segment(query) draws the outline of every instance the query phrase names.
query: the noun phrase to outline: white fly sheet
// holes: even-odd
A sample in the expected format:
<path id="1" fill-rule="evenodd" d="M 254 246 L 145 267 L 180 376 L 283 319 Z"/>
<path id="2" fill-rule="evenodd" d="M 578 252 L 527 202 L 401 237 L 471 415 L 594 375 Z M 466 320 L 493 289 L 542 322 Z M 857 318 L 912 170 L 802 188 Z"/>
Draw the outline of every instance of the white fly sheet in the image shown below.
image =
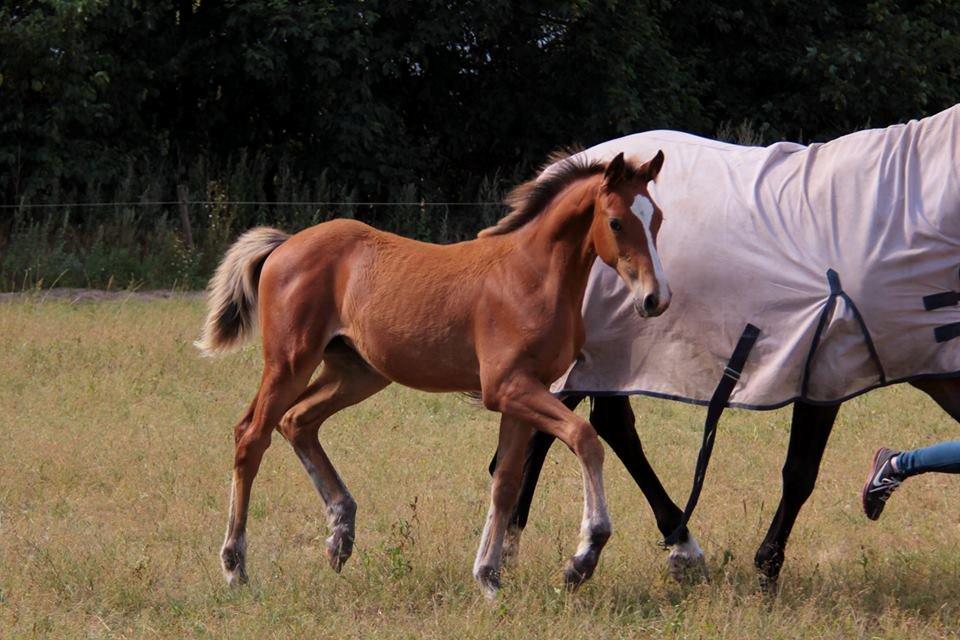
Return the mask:
<path id="1" fill-rule="evenodd" d="M 644 162 L 663 149 L 666 162 L 650 192 L 665 214 L 657 245 L 673 295 L 671 307 L 659 318 L 643 319 L 635 313 L 628 290 L 614 271 L 598 260 L 592 272 L 584 302 L 587 342 L 577 360 L 553 391 L 642 394 L 707 403 L 746 323 L 756 324 L 761 331 L 729 406 L 771 409 L 799 398 L 814 402 L 836 402 L 879 385 L 926 376 L 960 374 L 960 319 L 960 307 L 951 293 L 960 290 L 960 104 L 935 116 L 891 127 L 857 132 L 823 144 L 778 143 L 767 147 L 741 147 L 672 131 L 653 131 L 616 139 L 582 152 L 592 159 L 610 160 L 619 152 Z"/>

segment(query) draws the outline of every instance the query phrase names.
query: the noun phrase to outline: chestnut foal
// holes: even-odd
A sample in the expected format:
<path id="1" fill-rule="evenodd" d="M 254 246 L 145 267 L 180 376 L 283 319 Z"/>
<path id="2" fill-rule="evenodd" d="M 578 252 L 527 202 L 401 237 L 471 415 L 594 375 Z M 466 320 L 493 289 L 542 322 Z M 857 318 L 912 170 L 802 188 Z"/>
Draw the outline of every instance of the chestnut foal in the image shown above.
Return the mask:
<path id="1" fill-rule="evenodd" d="M 562 440 L 580 460 L 584 483 L 584 505 L 579 547 L 565 569 L 565 582 L 574 587 L 592 575 L 611 530 L 602 483 L 603 448 L 593 427 L 549 393 L 548 386 L 574 361 L 585 338 L 581 307 L 588 275 L 597 256 L 617 271 L 633 293 L 635 310 L 642 316 L 659 315 L 671 300 L 654 245 L 662 217 L 646 189 L 662 167 L 663 153 L 638 166 L 618 156 L 607 165 L 566 160 L 550 176 L 520 185 L 506 200 L 513 210 L 495 226 L 482 231 L 476 240 L 445 246 L 426 244 L 379 231 L 354 220 L 332 220 L 292 236 L 264 227 L 248 231 L 230 248 L 209 285 L 209 312 L 198 347 L 206 354 L 221 353 L 239 345 L 259 325 L 262 335 L 264 368 L 258 393 L 235 429 L 235 457 L 227 531 L 220 558 L 229 584 L 245 583 L 245 528 L 252 484 L 275 428 L 290 442 L 325 503 L 330 534 L 325 553 L 337 572 L 353 552 L 356 504 L 318 440 L 318 428 L 330 416 L 369 397 L 394 382 L 429 392 L 479 392 L 486 407 L 501 414 L 497 468 L 492 481 L 491 501 L 473 572 L 488 597 L 498 590 L 503 538 L 519 491 L 524 456 L 534 428 Z"/>

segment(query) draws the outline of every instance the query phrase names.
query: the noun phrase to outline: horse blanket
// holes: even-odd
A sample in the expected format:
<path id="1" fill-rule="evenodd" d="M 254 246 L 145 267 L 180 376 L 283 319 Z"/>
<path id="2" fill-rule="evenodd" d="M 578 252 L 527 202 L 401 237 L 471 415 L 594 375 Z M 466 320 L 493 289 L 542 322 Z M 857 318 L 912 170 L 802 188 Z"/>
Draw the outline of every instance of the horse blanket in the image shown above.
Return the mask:
<path id="1" fill-rule="evenodd" d="M 671 131 L 649 131 L 610 141 L 581 152 L 592 159 L 609 160 L 620 152 L 644 162 L 663 149 L 666 161 L 650 193 L 665 214 L 657 245 L 673 295 L 671 307 L 660 317 L 642 320 L 633 309 L 630 294 L 615 272 L 598 260 L 591 274 L 583 309 L 588 338 L 578 359 L 552 389 L 556 392 L 643 394 L 706 404 L 746 323 L 757 325 L 761 332 L 728 405 L 756 409 L 776 408 L 799 398 L 814 403 L 835 403 L 881 385 L 929 376 L 960 375 L 960 128 L 960 105 L 930 117 L 881 129 L 859 131 L 823 144 L 777 143 L 767 147 L 742 147 Z"/>

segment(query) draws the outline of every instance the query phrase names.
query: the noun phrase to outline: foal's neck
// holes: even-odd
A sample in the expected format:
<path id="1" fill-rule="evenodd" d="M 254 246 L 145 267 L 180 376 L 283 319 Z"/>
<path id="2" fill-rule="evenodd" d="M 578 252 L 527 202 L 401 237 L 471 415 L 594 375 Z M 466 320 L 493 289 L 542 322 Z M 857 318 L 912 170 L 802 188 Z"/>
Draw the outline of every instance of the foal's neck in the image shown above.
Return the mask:
<path id="1" fill-rule="evenodd" d="M 572 184 L 556 196 L 539 218 L 517 233 L 518 248 L 528 254 L 532 259 L 543 263 L 539 266 L 545 270 L 545 275 L 555 273 L 561 276 L 560 281 L 566 292 L 576 297 L 575 304 L 580 305 L 591 268 L 596 258 L 596 253 L 591 234 L 596 199 L 603 177 L 598 175 L 580 180 Z"/>

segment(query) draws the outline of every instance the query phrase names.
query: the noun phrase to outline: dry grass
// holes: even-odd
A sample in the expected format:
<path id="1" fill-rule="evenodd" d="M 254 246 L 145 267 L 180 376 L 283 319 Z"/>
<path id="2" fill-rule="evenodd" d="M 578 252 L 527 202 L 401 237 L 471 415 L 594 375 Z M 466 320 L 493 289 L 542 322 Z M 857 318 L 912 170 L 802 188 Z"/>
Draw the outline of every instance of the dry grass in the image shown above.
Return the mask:
<path id="1" fill-rule="evenodd" d="M 956 425 L 921 394 L 903 386 L 874 393 L 845 405 L 825 460 L 819 485 L 795 528 L 778 599 L 759 596 L 750 562 L 779 498 L 779 469 L 786 447 L 789 411 L 726 414 L 704 494 L 693 525 L 709 557 L 710 583 L 681 587 L 668 579 L 653 520 L 640 494 L 611 455 L 606 477 L 615 531 L 594 581 L 573 596 L 559 590 L 562 562 L 575 545 L 580 502 L 578 468 L 568 451 L 551 452 L 521 551 L 521 562 L 496 605 L 482 600 L 469 572 L 487 501 L 486 465 L 496 442 L 496 418 L 460 399 L 393 388 L 330 421 L 321 434 L 359 504 L 357 552 L 339 576 L 322 562 L 324 523 L 319 499 L 284 441 L 275 438 L 256 483 L 248 538 L 251 586 L 231 591 L 221 582 L 217 554 L 223 531 L 231 456 L 231 428 L 253 393 L 260 370 L 256 347 L 222 360 L 202 360 L 189 345 L 201 326 L 199 300 L 80 303 L 20 301 L 0 305 L 0 634 L 11 637 L 187 636 L 242 637 L 738 637 L 940 637 L 953 633 L 960 618 L 959 483 L 948 475 L 913 479 L 896 495 L 880 523 L 870 523 L 859 513 L 858 492 L 869 456 L 876 445 L 912 446 L 956 436 Z M 674 497 L 685 498 L 699 441 L 703 409 L 638 398 L 634 401 L 647 451 Z"/>

